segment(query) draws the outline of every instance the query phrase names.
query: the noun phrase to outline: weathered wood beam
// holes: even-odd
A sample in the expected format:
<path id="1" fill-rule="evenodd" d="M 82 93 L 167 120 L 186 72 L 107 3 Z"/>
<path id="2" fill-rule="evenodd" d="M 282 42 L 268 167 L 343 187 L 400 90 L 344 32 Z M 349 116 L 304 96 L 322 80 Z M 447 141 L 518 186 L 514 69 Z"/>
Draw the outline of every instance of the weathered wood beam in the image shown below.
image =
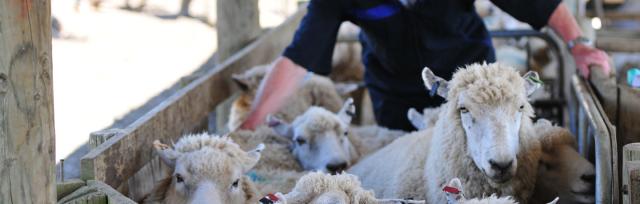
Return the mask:
<path id="1" fill-rule="evenodd" d="M 216 51 L 218 62 L 222 62 L 255 39 L 259 36 L 261 29 L 259 20 L 259 13 L 258 0 L 217 0 L 216 4 L 217 14 L 217 22 L 216 26 L 218 43 Z"/>
<path id="2" fill-rule="evenodd" d="M 632 143 L 624 146 L 623 149 L 623 168 L 622 174 L 623 189 L 627 190 L 623 194 L 623 203 L 627 204 L 636 203 L 640 202 L 640 187 L 637 183 L 631 182 L 635 179 L 636 181 L 638 178 L 634 178 L 632 174 L 634 171 L 639 173 L 640 169 L 640 143 Z"/>
<path id="3" fill-rule="evenodd" d="M 49 0 L 5 0 L 0 2 L 0 203 L 6 204 L 19 203 L 54 203 L 56 199 L 54 162 L 55 158 L 55 149 L 52 78 L 51 50 L 51 16 Z"/>
<path id="4" fill-rule="evenodd" d="M 82 170 L 81 178 L 85 180 L 92 179 L 102 181 L 116 189 L 120 186 L 146 165 L 153 158 L 152 141 L 157 139 L 166 142 L 175 141 L 182 135 L 197 129 L 196 125 L 207 119 L 208 114 L 222 101 L 230 97 L 235 89 L 231 84 L 230 78 L 231 74 L 236 73 L 257 65 L 268 63 L 275 59 L 290 42 L 299 23 L 306 10 L 300 10 L 281 25 L 271 30 L 199 78 L 195 80 L 154 108 L 128 127 L 124 128 L 122 133 L 117 134 L 94 149 L 82 158 L 81 165 Z"/>

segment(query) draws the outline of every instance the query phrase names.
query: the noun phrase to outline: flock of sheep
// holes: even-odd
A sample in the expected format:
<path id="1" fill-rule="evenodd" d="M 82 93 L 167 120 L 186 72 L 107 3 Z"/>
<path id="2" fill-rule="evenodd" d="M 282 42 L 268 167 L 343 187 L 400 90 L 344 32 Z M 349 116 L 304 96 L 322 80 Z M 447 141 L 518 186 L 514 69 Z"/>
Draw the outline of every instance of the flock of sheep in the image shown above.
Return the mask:
<path id="1" fill-rule="evenodd" d="M 258 203 L 289 204 L 306 203 L 329 204 L 335 203 L 390 204 L 447 203 L 451 204 L 572 203 L 594 203 L 594 166 L 575 150 L 576 143 L 569 131 L 543 119 L 533 122 L 533 109 L 528 101 L 531 94 L 540 86 L 537 73 L 533 72 L 520 76 L 515 68 L 502 64 L 474 64 L 458 70 L 449 82 L 436 76 L 426 67 L 421 74 L 427 90 L 436 88 L 435 92 L 448 100 L 441 107 L 421 110 L 410 109 L 407 113 L 408 120 L 419 130 L 414 132 L 392 130 L 374 125 L 358 126 L 351 124 L 356 111 L 353 99 L 346 96 L 358 86 L 341 82 L 362 81 L 363 68 L 359 55 L 361 48 L 358 44 L 338 43 L 335 48 L 332 65 L 335 71 L 328 77 L 312 76 L 280 111 L 268 117 L 264 125 L 253 131 L 237 129 L 249 112 L 260 83 L 269 70 L 269 66 L 258 66 L 232 77 L 242 92 L 233 104 L 227 125 L 231 133 L 224 135 L 197 134 L 187 135 L 171 146 L 155 141 L 153 145 L 162 161 L 174 171 L 164 180 L 158 181 L 153 193 L 144 199 L 144 203 Z M 353 25 L 343 23 L 339 35 L 352 35 L 359 30 Z M 489 15 L 492 7 L 483 0 L 476 5 L 481 15 Z M 499 20 L 500 26 L 509 20 Z"/>
<path id="2" fill-rule="evenodd" d="M 537 74 L 531 72 L 521 76 L 511 67 L 499 64 L 474 64 L 458 70 L 449 82 L 435 75 L 426 67 L 421 76 L 428 90 L 438 83 L 437 94 L 447 99 L 446 103 L 436 109 L 426 109 L 421 113 L 413 109 L 408 111 L 408 119 L 420 130 L 409 133 L 376 126 L 355 126 L 350 124 L 356 110 L 352 99 L 343 100 L 331 79 L 320 76 L 311 77 L 281 111 L 268 117 L 265 125 L 253 131 L 237 130 L 223 136 L 204 134 L 184 135 L 173 147 L 156 141 L 153 145 L 162 161 L 174 170 L 171 176 L 158 182 L 154 192 L 144 199 L 148 203 L 394 203 L 594 203 L 594 166 L 576 152 L 574 139 L 566 129 L 555 126 L 543 119 L 533 122 L 533 110 L 527 98 L 539 87 Z M 244 93 L 234 103 L 229 127 L 234 130 L 246 115 L 259 83 L 268 70 L 267 66 L 259 66 L 233 77 Z"/>

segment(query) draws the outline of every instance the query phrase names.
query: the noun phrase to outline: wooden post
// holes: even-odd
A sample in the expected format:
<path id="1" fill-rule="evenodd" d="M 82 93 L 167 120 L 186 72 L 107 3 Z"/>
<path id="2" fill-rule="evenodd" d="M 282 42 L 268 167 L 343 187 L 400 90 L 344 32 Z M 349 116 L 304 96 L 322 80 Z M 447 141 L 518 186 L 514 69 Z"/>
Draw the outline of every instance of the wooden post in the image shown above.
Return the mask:
<path id="1" fill-rule="evenodd" d="M 217 0 L 217 40 L 218 38 L 217 52 L 218 62 L 220 63 L 248 44 L 260 34 L 259 13 L 258 0 Z"/>
<path id="2" fill-rule="evenodd" d="M 250 43 L 260 35 L 261 29 L 259 19 L 259 11 L 258 0 L 217 0 L 217 18 L 216 23 L 218 44 L 216 53 L 217 55 L 217 62 L 221 63 L 229 57 Z M 215 112 L 216 132 L 220 133 L 228 131 L 226 125 L 233 100 L 227 100 L 216 108 Z"/>
<path id="3" fill-rule="evenodd" d="M 640 143 L 632 143 L 624 146 L 623 149 L 623 175 L 622 179 L 623 183 L 623 189 L 627 190 L 623 194 L 623 203 L 637 203 L 640 199 L 640 186 L 638 186 L 637 181 L 632 181 L 639 178 L 634 178 L 632 174 L 634 172 L 640 172 Z M 630 202 L 635 201 L 637 202 Z"/>
<path id="4" fill-rule="evenodd" d="M 5 0 L 0 2 L 0 203 L 6 204 L 21 203 L 54 203 L 56 199 L 55 185 L 54 148 L 54 138 L 51 48 L 51 17 L 49 0 Z"/>

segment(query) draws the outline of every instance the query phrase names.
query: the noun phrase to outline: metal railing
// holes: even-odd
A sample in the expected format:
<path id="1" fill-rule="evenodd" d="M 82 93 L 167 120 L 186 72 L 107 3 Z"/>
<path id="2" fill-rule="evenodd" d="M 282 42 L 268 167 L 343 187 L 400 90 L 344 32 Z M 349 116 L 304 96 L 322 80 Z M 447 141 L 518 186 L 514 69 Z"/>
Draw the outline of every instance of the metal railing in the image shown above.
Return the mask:
<path id="1" fill-rule="evenodd" d="M 608 119 L 596 97 L 593 90 L 587 80 L 578 76 L 573 76 L 571 83 L 571 91 L 569 100 L 570 122 L 571 129 L 576 137 L 578 144 L 578 149 L 581 154 L 595 163 L 596 173 L 596 203 L 616 204 L 619 203 L 619 183 L 616 134 L 615 128 Z"/>

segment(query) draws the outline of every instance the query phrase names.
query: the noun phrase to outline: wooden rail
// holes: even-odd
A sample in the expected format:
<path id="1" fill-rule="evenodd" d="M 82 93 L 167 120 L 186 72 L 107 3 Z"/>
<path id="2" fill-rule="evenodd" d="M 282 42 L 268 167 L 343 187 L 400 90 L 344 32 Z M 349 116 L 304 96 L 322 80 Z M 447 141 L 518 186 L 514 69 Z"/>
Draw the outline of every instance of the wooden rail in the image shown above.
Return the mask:
<path id="1" fill-rule="evenodd" d="M 126 128 L 124 128 L 122 133 L 117 134 L 85 155 L 81 161 L 81 178 L 85 180 L 92 179 L 101 181 L 115 188 L 120 186 L 154 158 L 151 144 L 153 140 L 169 141 L 176 140 L 185 133 L 204 130 L 204 126 L 199 125 L 207 121 L 208 115 L 220 102 L 230 97 L 235 90 L 230 81 L 231 74 L 236 73 L 257 65 L 269 63 L 273 61 L 291 41 L 293 34 L 306 10 L 301 10 L 292 16 L 279 26 L 269 31 L 210 71 L 180 90 Z"/>

